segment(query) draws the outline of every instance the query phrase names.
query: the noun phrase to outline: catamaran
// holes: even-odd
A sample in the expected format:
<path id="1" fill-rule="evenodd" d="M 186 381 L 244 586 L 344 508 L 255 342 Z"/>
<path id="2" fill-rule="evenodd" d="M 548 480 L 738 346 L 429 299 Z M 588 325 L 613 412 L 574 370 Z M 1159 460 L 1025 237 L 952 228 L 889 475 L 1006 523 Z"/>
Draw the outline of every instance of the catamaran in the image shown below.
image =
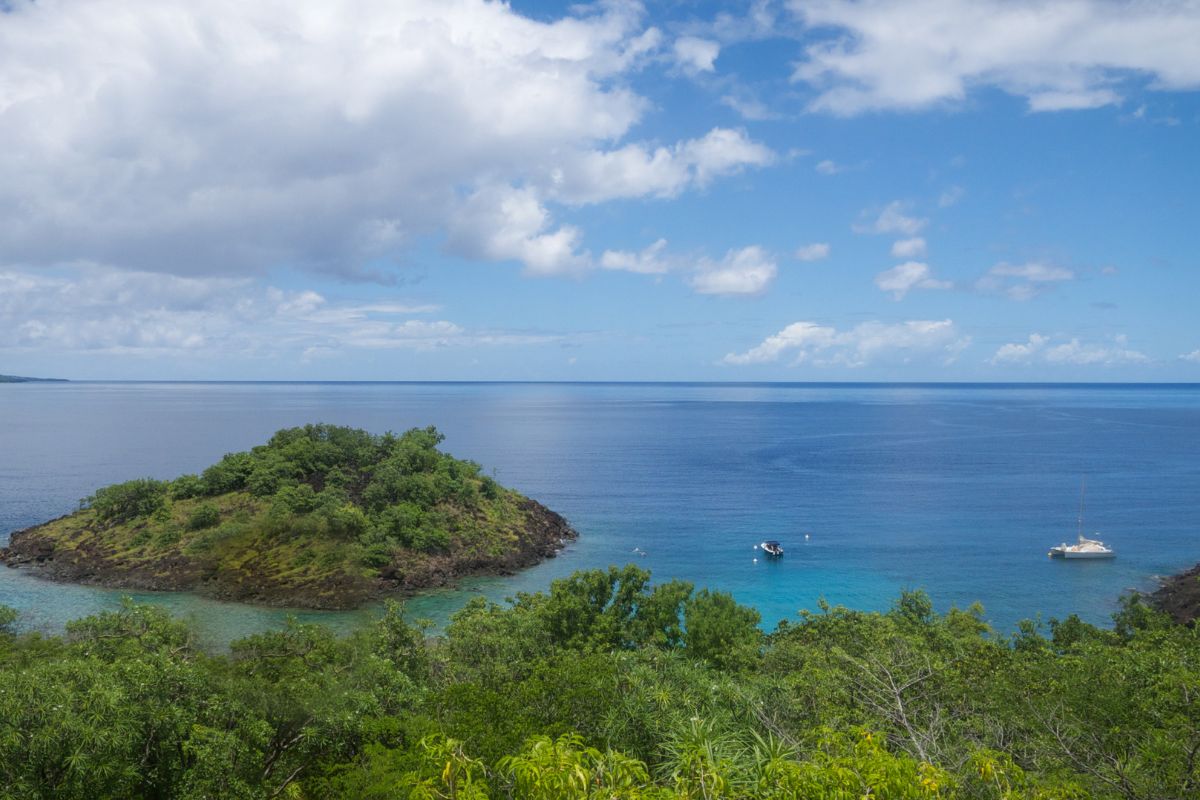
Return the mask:
<path id="1" fill-rule="evenodd" d="M 1085 485 L 1081 485 L 1081 492 L 1080 507 L 1078 519 L 1077 543 L 1070 545 L 1063 543 L 1050 549 L 1048 555 L 1052 558 L 1077 559 L 1106 559 L 1115 557 L 1115 552 L 1101 541 L 1084 537 L 1083 533 L 1084 503 Z"/>

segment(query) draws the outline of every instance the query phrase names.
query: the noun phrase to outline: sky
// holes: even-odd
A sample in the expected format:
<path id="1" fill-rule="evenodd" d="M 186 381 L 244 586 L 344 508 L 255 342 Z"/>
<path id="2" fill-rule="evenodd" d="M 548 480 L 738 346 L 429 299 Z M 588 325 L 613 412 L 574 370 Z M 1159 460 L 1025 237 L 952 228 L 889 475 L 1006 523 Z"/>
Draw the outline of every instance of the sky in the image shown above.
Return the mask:
<path id="1" fill-rule="evenodd" d="M 315 380 L 1110 381 L 1200 381 L 1200 3 L 1193 0 L 760 0 L 756 2 L 563 2 L 442 0 L 0 0 L 0 373 L 87 379 Z"/>

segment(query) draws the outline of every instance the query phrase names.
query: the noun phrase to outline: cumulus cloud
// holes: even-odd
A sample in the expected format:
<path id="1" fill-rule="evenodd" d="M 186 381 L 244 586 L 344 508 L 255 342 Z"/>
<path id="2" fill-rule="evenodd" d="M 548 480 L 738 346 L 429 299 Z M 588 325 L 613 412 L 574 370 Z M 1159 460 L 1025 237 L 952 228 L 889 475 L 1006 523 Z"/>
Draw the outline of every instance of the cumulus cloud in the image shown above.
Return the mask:
<path id="1" fill-rule="evenodd" d="M 1200 348 L 1189 353 L 1180 355 L 1179 358 L 1182 360 L 1200 364 Z"/>
<path id="2" fill-rule="evenodd" d="M 1107 343 L 1085 342 L 1076 337 L 1064 340 L 1040 334 L 1034 332 L 1025 342 L 1003 344 L 990 359 L 993 364 L 1026 364 L 1036 362 L 1055 365 L 1109 365 L 1147 363 L 1150 359 L 1143 353 L 1130 348 L 1127 337 L 1123 334 L 1111 337 Z"/>
<path id="3" fill-rule="evenodd" d="M 926 254 L 926 242 L 924 238 L 917 237 L 895 241 L 891 248 L 891 255 L 896 258 L 905 258 L 909 259 L 921 257 Z"/>
<path id="4" fill-rule="evenodd" d="M 1039 262 L 1028 262 L 1024 264 L 1015 265 L 1002 262 L 994 266 L 981 278 L 976 282 L 976 288 L 980 291 L 1003 294 L 1015 300 L 1022 301 L 1028 300 L 1048 290 L 1057 284 L 1073 280 L 1076 274 L 1070 269 Z"/>
<path id="5" fill-rule="evenodd" d="M 448 233 L 448 248 L 472 258 L 520 260 L 532 274 L 576 271 L 587 261 L 578 230 L 555 221 L 553 204 L 578 205 L 625 197 L 667 197 L 749 165 L 768 164 L 771 153 L 740 131 L 717 129 L 700 138 L 656 147 L 624 141 L 650 104 L 629 88 L 628 76 L 662 50 L 661 32 L 645 25 L 639 4 L 618 2 L 586 7 L 563 19 L 541 21 L 521 16 L 507 4 L 482 0 L 354 0 L 334 14 L 323 0 L 210 0 L 93 0 L 85 3 L 10 3 L 0 18 L 0 246 L 9 262 L 40 266 L 88 261 L 180 275 L 247 274 L 283 264 L 355 278 L 380 278 L 380 264 L 420 237 Z"/>
<path id="6" fill-rule="evenodd" d="M 1200 87 L 1200 61 L 1195 56 L 1195 43 L 1200 40 L 1200 6 L 1193 2 L 1112 2 L 1102 0 L 790 0 L 790 8 L 810 28 L 831 32 L 808 47 L 791 77 L 818 90 L 812 108 L 847 116 L 877 109 L 918 109 L 964 99 L 973 88 L 994 87 L 1026 99 L 1032 111 L 1092 108 L 1120 102 L 1129 83 L 1147 81 L 1154 90 L 1186 90 Z"/>
<path id="7" fill-rule="evenodd" d="M 880 234 L 897 234 L 910 237 L 916 236 L 928 223 L 927 219 L 915 217 L 908 214 L 906 204 L 900 201 L 893 201 L 883 208 L 876 217 L 872 220 L 866 215 L 868 221 L 858 223 L 854 226 L 854 230 L 859 233 Z"/>
<path id="8" fill-rule="evenodd" d="M 1001 346 L 991 359 L 992 363 L 1013 362 L 1027 362 L 1036 354 L 1042 351 L 1049 339 L 1043 335 L 1035 333 L 1030 335 L 1027 341 L 1023 343 L 1008 343 Z"/>
<path id="9" fill-rule="evenodd" d="M 759 121 L 778 119 L 780 115 L 760 100 L 747 94 L 743 91 L 725 95 L 720 98 L 720 102 L 733 110 L 746 120 Z"/>
<path id="10" fill-rule="evenodd" d="M 550 343 L 563 337 L 540 332 L 467 329 L 447 320 L 422 318 L 441 310 L 436 305 L 374 299 L 370 302 L 332 301 L 312 290 L 286 291 L 247 278 L 189 277 L 115 269 L 98 265 L 77 265 L 67 274 L 52 275 L 12 269 L 0 270 L 0 351 L 38 350 L 53 353 L 85 352 L 99 354 L 154 355 L 186 354 L 190 357 L 264 357 L 279 354 L 303 355 L 307 358 L 354 349 L 401 349 L 426 350 L 438 347 Z"/>
<path id="11" fill-rule="evenodd" d="M 934 278 L 931 268 L 927 264 L 920 262 L 910 261 L 879 273 L 875 279 L 876 286 L 883 291 L 892 293 L 895 300 L 902 300 L 912 289 L 946 289 L 951 288 L 952 283 Z"/>
<path id="12" fill-rule="evenodd" d="M 643 274 L 662 274 L 668 272 L 672 267 L 672 261 L 664 255 L 668 242 L 664 239 L 660 239 L 639 252 L 609 250 L 604 252 L 601 259 L 601 265 L 604 269 L 625 271 Z"/>
<path id="13" fill-rule="evenodd" d="M 657 197 L 674 197 L 691 185 L 705 185 L 715 178 L 735 173 L 748 166 L 766 166 L 774 160 L 774 153 L 767 147 L 751 140 L 744 130 L 717 128 L 702 137 L 651 150 L 642 144 L 633 144 L 611 151 L 594 151 L 583 154 L 556 169 L 554 173 L 551 192 L 555 198 L 571 204 L 596 203 L 614 199 L 646 196 Z"/>
<path id="14" fill-rule="evenodd" d="M 715 68 L 715 62 L 720 52 L 720 44 L 716 41 L 690 36 L 684 36 L 675 40 L 673 47 L 673 53 L 676 64 L 683 71 L 688 74 L 697 74 L 701 72 L 713 72 Z"/>
<path id="15" fill-rule="evenodd" d="M 809 364 L 817 366 L 839 365 L 849 367 L 860 367 L 869 363 L 885 360 L 909 362 L 919 358 L 934 358 L 950 364 L 970 343 L 970 337 L 962 334 L 951 319 L 937 321 L 915 320 L 900 323 L 866 322 L 849 329 L 843 330 L 809 321 L 794 322 L 756 346 L 742 353 L 729 353 L 722 362 L 729 365 L 750 365 L 776 362 L 787 357 L 792 365 Z"/>
<path id="16" fill-rule="evenodd" d="M 799 261 L 810 262 L 822 260 L 828 257 L 831 251 L 831 246 L 827 243 L 822 242 L 818 243 L 812 243 L 800 246 L 794 253 L 794 257 Z"/>
<path id="17" fill-rule="evenodd" d="M 819 162 L 815 166 L 815 171 L 822 175 L 831 176 L 843 171 L 844 168 L 828 158 Z"/>
<path id="18" fill-rule="evenodd" d="M 731 250 L 719 261 L 703 260 L 690 280 L 690 284 L 695 291 L 701 294 L 726 295 L 749 295 L 758 294 L 765 290 L 777 275 L 777 266 L 773 258 L 761 247 L 754 245 L 735 250 Z"/>
<path id="19" fill-rule="evenodd" d="M 473 194 L 449 223 L 449 240 L 451 247 L 469 257 L 493 260 L 514 260 L 522 262 L 530 275 L 549 275 L 579 272 L 589 267 L 589 257 L 577 251 L 582 234 L 576 227 L 564 225 L 552 230 L 550 214 L 532 189 L 498 186 L 480 190 Z"/>

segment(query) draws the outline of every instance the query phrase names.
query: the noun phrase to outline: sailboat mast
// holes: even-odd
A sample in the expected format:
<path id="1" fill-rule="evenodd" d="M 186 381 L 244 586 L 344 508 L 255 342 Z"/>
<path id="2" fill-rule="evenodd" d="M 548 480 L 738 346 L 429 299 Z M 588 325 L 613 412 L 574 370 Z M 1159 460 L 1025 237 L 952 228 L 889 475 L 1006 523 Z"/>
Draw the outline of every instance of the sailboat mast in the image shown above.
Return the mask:
<path id="1" fill-rule="evenodd" d="M 1082 539 L 1083 522 L 1084 512 L 1084 502 L 1086 483 L 1086 477 L 1081 482 L 1081 489 L 1080 506 L 1078 518 L 1078 536 L 1081 541 Z"/>

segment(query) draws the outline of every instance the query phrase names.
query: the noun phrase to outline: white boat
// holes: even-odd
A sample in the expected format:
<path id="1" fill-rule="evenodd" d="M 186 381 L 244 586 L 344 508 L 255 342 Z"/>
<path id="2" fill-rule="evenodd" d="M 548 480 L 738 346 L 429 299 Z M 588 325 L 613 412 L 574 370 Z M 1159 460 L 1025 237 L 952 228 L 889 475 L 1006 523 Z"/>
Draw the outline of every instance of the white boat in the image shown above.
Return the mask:
<path id="1" fill-rule="evenodd" d="M 1069 545 L 1063 543 L 1050 549 L 1049 556 L 1053 558 L 1078 559 L 1102 559 L 1115 557 L 1115 552 L 1100 541 L 1086 538 L 1081 533 L 1076 544 Z"/>
<path id="2" fill-rule="evenodd" d="M 1084 495 L 1085 487 L 1081 484 L 1081 496 L 1078 522 L 1077 543 L 1070 545 L 1063 543 L 1050 549 L 1048 555 L 1052 558 L 1077 559 L 1107 559 L 1115 557 L 1115 552 L 1101 541 L 1084 537 L 1083 533 Z"/>
<path id="3" fill-rule="evenodd" d="M 774 540 L 769 540 L 761 543 L 759 546 L 765 553 L 768 557 L 778 557 L 783 555 L 783 549 L 779 542 Z"/>

